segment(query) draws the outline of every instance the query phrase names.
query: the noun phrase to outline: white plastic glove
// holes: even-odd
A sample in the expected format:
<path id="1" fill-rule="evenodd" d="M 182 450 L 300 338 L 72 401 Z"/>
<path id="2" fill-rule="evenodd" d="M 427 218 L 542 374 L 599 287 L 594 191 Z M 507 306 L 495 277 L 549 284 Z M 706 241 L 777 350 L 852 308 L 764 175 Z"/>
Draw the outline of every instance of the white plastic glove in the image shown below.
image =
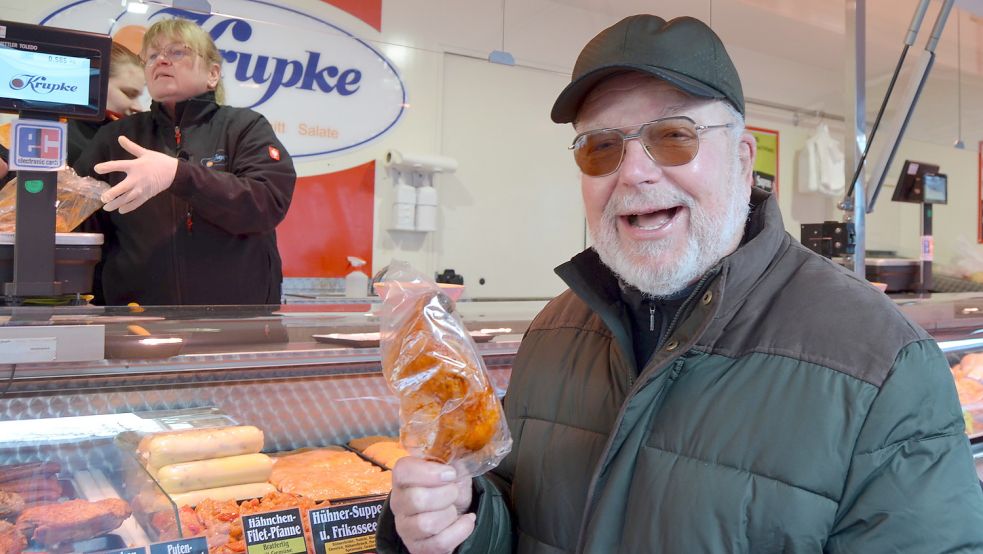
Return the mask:
<path id="1" fill-rule="evenodd" d="M 153 197 L 170 187 L 175 177 L 178 163 L 178 159 L 153 150 L 146 149 L 123 136 L 119 136 L 118 141 L 121 146 L 137 158 L 130 160 L 117 160 L 100 163 L 94 166 L 96 173 L 103 174 L 119 171 L 127 173 L 125 179 L 102 194 L 101 199 L 105 204 L 104 209 L 109 212 L 118 209 L 120 214 L 131 212 Z"/>

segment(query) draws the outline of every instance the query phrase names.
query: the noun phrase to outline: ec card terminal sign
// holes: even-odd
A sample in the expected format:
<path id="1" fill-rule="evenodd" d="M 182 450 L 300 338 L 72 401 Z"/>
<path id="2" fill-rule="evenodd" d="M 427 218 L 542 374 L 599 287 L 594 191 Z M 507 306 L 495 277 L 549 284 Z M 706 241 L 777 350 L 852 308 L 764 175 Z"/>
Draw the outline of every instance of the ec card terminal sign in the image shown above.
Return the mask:
<path id="1" fill-rule="evenodd" d="M 10 170 L 31 171 L 55 171 L 65 164 L 66 152 L 67 124 L 62 122 L 25 119 L 18 119 L 13 122 L 11 128 L 11 146 L 9 158 Z"/>

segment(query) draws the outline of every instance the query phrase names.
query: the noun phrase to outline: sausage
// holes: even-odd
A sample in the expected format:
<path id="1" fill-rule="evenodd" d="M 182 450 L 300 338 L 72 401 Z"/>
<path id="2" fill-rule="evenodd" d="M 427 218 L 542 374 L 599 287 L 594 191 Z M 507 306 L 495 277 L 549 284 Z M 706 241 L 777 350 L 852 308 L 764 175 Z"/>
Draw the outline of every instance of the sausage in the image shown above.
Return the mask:
<path id="1" fill-rule="evenodd" d="M 236 426 L 230 427 L 171 432 L 150 435 L 142 440 L 139 447 L 139 453 L 145 460 L 152 473 L 164 466 L 185 462 L 246 454 L 258 453 L 262 450 L 264 442 L 263 431 L 253 426 Z"/>
<path id="2" fill-rule="evenodd" d="M 242 500 L 254 498 L 259 498 L 276 491 L 275 487 L 267 482 L 258 482 L 205 489 L 173 494 L 169 495 L 176 506 L 194 506 L 206 499 L 218 501 L 235 500 Z"/>
<path id="3" fill-rule="evenodd" d="M 30 463 L 2 466 L 0 466 L 0 483 L 28 478 L 38 478 L 57 474 L 61 470 L 61 466 L 56 462 L 36 462 Z"/>
<path id="4" fill-rule="evenodd" d="M 169 493 L 178 493 L 202 489 L 267 481 L 272 473 L 273 461 L 264 454 L 257 453 L 179 463 L 161 467 L 157 473 L 157 480 L 162 489 Z"/>
<path id="5" fill-rule="evenodd" d="M 20 494 L 45 492 L 62 494 L 62 485 L 56 478 L 40 478 L 38 479 L 23 479 L 15 481 L 10 481 L 0 484 L 0 490 L 8 492 L 15 492 Z"/>

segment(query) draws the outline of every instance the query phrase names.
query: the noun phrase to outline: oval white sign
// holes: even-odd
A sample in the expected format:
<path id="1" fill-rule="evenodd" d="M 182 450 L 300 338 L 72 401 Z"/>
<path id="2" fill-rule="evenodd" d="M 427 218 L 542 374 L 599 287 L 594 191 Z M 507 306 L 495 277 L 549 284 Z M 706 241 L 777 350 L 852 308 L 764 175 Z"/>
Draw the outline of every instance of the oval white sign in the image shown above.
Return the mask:
<path id="1" fill-rule="evenodd" d="M 297 9 L 259 0 L 212 0 L 213 15 L 165 7 L 138 14 L 121 11 L 117 5 L 96 0 L 84 0 L 66 5 L 42 19 L 41 24 L 112 34 L 117 40 L 127 36 L 142 36 L 142 31 L 159 19 L 181 17 L 194 20 L 211 34 L 224 57 L 223 74 L 227 105 L 252 107 L 266 116 L 289 151 L 296 158 L 327 156 L 352 150 L 381 137 L 398 122 L 407 104 L 405 87 L 394 64 L 368 43 L 329 21 Z M 235 15 L 249 13 L 248 18 Z"/>

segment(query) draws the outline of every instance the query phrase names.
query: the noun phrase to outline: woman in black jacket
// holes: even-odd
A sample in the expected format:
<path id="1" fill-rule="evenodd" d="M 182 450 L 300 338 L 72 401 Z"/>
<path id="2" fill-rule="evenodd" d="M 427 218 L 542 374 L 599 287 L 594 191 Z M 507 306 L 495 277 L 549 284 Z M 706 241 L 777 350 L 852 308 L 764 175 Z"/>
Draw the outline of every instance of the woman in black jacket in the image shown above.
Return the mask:
<path id="1" fill-rule="evenodd" d="M 282 274 L 274 227 L 286 216 L 296 178 L 293 162 L 266 119 L 256 111 L 222 106 L 221 57 L 209 34 L 189 20 L 173 19 L 156 22 L 145 34 L 141 53 L 148 89 L 153 101 L 150 110 L 103 126 L 79 160 L 76 169 L 82 175 L 99 174 L 113 186 L 102 198 L 106 205 L 98 214 L 98 223 L 105 236 L 102 291 L 105 304 L 139 303 L 145 305 L 224 304 L 279 304 Z"/>

